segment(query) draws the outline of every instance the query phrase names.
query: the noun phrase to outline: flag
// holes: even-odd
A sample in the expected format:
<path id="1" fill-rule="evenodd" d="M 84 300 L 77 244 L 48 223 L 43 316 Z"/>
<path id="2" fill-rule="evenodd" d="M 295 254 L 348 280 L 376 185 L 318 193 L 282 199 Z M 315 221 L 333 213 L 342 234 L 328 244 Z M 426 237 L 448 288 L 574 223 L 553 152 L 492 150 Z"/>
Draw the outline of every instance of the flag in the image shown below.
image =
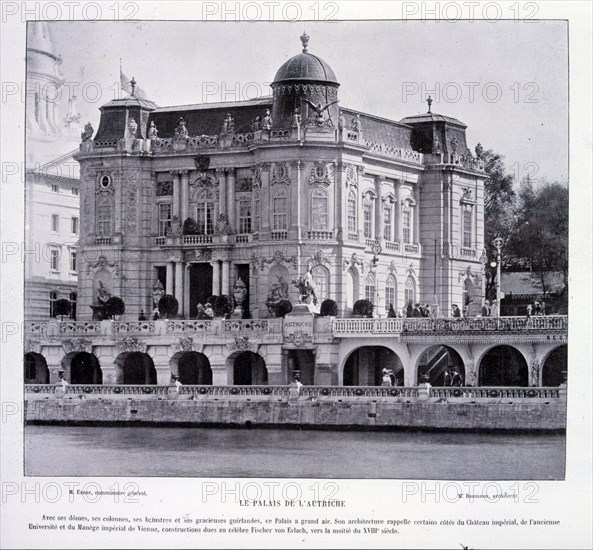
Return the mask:
<path id="1" fill-rule="evenodd" d="M 132 95 L 132 89 L 131 80 L 124 74 L 121 65 L 120 61 L 120 86 L 122 90 Z M 134 97 L 142 99 L 146 99 L 146 95 L 144 91 L 140 87 L 136 85 L 134 88 Z"/>

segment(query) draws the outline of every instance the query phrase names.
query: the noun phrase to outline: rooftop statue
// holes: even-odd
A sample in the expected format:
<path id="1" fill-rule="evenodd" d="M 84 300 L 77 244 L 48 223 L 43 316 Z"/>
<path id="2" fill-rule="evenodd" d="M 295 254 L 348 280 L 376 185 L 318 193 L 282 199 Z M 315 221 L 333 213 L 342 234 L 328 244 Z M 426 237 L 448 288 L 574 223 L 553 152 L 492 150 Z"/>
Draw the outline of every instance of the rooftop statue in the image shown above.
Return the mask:
<path id="1" fill-rule="evenodd" d="M 181 118 L 180 116 L 179 121 L 177 126 L 175 129 L 175 138 L 178 139 L 184 139 L 188 137 L 188 131 L 186 127 L 186 124 L 182 116 Z"/>
<path id="2" fill-rule="evenodd" d="M 158 131 L 154 121 L 151 121 L 150 126 L 148 132 L 148 139 L 150 139 L 154 140 L 158 139 Z"/>
<path id="3" fill-rule="evenodd" d="M 94 132 L 93 128 L 90 122 L 88 122 L 85 126 L 83 131 L 81 134 L 81 141 L 83 142 L 87 141 L 91 139 Z"/>
<path id="4" fill-rule="evenodd" d="M 310 105 L 313 110 L 315 114 L 314 121 L 315 125 L 321 126 L 329 122 L 331 123 L 331 117 L 325 118 L 324 112 L 332 105 L 338 103 L 339 100 L 334 101 L 323 105 L 320 102 L 316 105 L 308 99 L 306 97 L 304 100 Z"/>
<path id="5" fill-rule="evenodd" d="M 267 109 L 263 118 L 262 125 L 262 129 L 269 130 L 272 128 L 273 121 L 272 120 L 269 109 Z"/>

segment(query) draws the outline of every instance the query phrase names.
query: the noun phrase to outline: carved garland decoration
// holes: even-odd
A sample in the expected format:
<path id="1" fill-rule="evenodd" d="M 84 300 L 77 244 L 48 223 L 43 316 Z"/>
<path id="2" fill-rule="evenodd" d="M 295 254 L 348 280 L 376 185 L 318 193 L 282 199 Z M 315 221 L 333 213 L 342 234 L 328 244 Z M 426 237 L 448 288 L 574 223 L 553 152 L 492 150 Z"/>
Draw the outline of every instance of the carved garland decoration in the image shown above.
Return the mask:
<path id="1" fill-rule="evenodd" d="M 63 340 L 62 343 L 65 353 L 76 352 L 84 352 L 91 353 L 92 347 L 92 342 L 89 340 L 78 338 L 72 338 L 74 339 Z"/>
<path id="2" fill-rule="evenodd" d="M 140 352 L 145 353 L 147 348 L 147 344 L 139 341 L 135 338 L 131 337 L 126 337 L 121 341 L 117 343 L 117 346 L 120 352 L 120 353 L 129 352 Z"/>
<path id="3" fill-rule="evenodd" d="M 254 269 L 258 271 L 263 271 L 267 265 L 276 264 L 292 264 L 295 270 L 298 266 L 297 261 L 297 256 L 284 256 L 283 252 L 276 250 L 274 253 L 273 257 L 269 258 L 261 257 L 253 253 L 251 260 L 251 264 Z"/>
<path id="4" fill-rule="evenodd" d="M 119 277 L 120 272 L 118 263 L 114 261 L 110 261 L 104 256 L 100 256 L 96 262 L 87 264 L 87 275 L 90 275 L 91 270 L 98 270 L 102 268 L 105 268 L 114 272 L 115 276 Z"/>

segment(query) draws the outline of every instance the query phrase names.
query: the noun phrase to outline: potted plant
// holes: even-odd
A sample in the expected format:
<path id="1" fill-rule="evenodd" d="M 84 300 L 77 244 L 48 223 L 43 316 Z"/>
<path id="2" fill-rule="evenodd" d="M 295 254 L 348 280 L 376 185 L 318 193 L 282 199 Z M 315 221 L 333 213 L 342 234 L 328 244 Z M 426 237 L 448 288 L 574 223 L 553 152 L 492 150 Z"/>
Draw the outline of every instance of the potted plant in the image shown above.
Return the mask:
<path id="1" fill-rule="evenodd" d="M 124 302 L 121 298 L 116 296 L 111 296 L 105 303 L 105 312 L 108 318 L 113 320 L 115 316 L 122 315 L 125 311 L 125 306 Z"/>
<path id="2" fill-rule="evenodd" d="M 62 322 L 64 317 L 70 315 L 72 309 L 71 302 L 68 300 L 63 298 L 57 300 L 54 305 L 54 310 L 53 310 L 55 317 L 60 316 Z"/>
<path id="3" fill-rule="evenodd" d="M 338 314 L 338 307 L 336 301 L 329 299 L 327 299 L 322 302 L 320 309 L 320 316 L 325 317 L 329 316 L 330 317 L 336 317 Z"/>
<path id="4" fill-rule="evenodd" d="M 353 315 L 358 316 L 365 318 L 371 318 L 373 315 L 373 311 L 374 307 L 371 301 L 367 299 L 360 299 L 354 303 L 353 310 Z"/>
<path id="5" fill-rule="evenodd" d="M 174 296 L 166 294 L 159 301 L 157 306 L 161 317 L 165 317 L 166 319 L 177 314 L 179 307 L 178 301 Z"/>

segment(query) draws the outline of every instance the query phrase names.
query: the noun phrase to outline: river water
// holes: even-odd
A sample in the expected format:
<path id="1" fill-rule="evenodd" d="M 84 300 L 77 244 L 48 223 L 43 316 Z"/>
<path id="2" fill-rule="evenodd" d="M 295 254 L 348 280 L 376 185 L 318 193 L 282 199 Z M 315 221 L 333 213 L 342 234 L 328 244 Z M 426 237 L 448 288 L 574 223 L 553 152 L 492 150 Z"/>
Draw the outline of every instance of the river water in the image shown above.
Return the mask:
<path id="1" fill-rule="evenodd" d="M 319 431 L 276 429 L 239 429 L 152 427 L 90 427 L 33 425 L 25 427 L 25 474 L 35 476 L 169 476 L 194 477 L 374 478 L 468 480 L 563 479 L 565 470 L 565 435 L 545 433 L 527 434 L 486 433 Z"/>

